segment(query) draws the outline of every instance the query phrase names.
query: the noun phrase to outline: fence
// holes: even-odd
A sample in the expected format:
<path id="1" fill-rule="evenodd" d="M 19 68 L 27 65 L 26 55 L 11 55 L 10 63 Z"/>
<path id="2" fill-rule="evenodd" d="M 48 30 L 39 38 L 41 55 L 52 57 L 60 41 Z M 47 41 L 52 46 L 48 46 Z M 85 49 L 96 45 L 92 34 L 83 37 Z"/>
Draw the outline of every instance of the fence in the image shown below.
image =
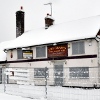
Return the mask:
<path id="1" fill-rule="evenodd" d="M 2 68 L 1 73 L 2 73 L 0 77 L 1 77 L 1 80 L 2 84 L 0 84 L 0 92 L 4 92 L 9 94 L 18 95 L 25 97 L 32 98 L 47 98 L 47 100 L 100 100 L 100 82 L 99 71 L 98 67 L 74 67 L 64 68 L 60 65 L 61 66 L 55 66 L 54 68 L 46 67 L 43 68 L 39 67 L 37 68 L 33 67 L 35 68 L 16 67 Z"/>

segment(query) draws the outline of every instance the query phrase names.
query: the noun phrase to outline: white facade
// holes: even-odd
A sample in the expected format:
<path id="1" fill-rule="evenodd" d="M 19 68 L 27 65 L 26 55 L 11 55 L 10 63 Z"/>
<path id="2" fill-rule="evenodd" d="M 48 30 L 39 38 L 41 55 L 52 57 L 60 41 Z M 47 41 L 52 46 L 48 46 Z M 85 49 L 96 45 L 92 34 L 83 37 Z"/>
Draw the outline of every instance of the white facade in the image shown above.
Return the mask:
<path id="1" fill-rule="evenodd" d="M 43 68 L 47 67 L 49 72 L 49 77 L 47 79 L 48 85 L 55 85 L 55 76 L 56 78 L 54 70 L 55 65 L 62 65 L 63 69 L 63 86 L 77 86 L 88 87 L 92 87 L 95 85 L 93 84 L 100 86 L 99 83 L 100 82 L 99 77 L 99 68 L 100 66 L 98 64 L 98 42 L 94 39 L 88 39 L 84 40 L 80 40 L 78 41 L 82 41 L 84 42 L 85 52 L 84 54 L 79 54 L 73 55 L 72 52 L 72 43 L 75 42 L 79 42 L 77 41 L 79 40 L 75 41 L 68 42 L 68 57 L 75 57 L 70 59 L 68 58 L 69 59 L 53 60 L 42 60 L 42 59 L 46 58 L 45 59 L 47 58 L 47 45 L 45 45 L 46 47 L 46 57 L 39 57 L 37 58 L 36 55 L 36 47 L 31 47 L 31 50 L 33 50 L 33 59 L 37 59 L 41 59 L 41 60 L 41 61 L 32 61 L 30 62 L 26 61 L 14 63 L 13 61 L 13 63 L 9 63 L 9 67 L 13 67 L 15 68 L 19 67 L 20 69 L 20 67 L 27 68 L 29 71 L 30 69 L 29 80 L 27 80 L 31 83 L 30 84 L 34 82 L 35 85 L 45 85 L 45 78 L 36 78 L 34 75 L 34 69 L 37 68 Z M 84 68 L 88 68 L 89 72 L 88 71 L 89 76 L 87 78 L 87 76 L 81 79 L 77 77 L 78 78 L 72 79 L 70 75 L 71 75 L 70 72 L 70 68 L 77 68 L 75 67 L 79 68 L 78 67 Z M 17 49 L 14 49 L 12 50 L 13 56 L 11 59 L 11 50 L 8 50 L 7 55 L 7 61 L 11 61 L 26 60 L 24 59 L 17 59 Z M 86 57 L 84 58 L 83 56 L 87 56 L 88 55 L 97 55 L 97 57 L 91 57 L 91 56 L 87 58 Z M 83 58 L 78 58 L 78 56 L 82 56 L 82 57 Z"/>
<path id="2" fill-rule="evenodd" d="M 45 83 L 45 67 L 47 67 L 48 72 L 46 73 L 48 77 L 47 79 L 48 85 L 52 85 L 71 86 L 92 87 L 96 86 L 100 87 L 100 36 L 100 29 L 99 31 L 100 25 L 100 16 L 93 16 L 95 17 L 91 17 L 73 21 L 63 23 L 56 25 L 56 24 L 49 27 L 48 29 L 42 28 L 37 29 L 23 33 L 22 35 L 17 38 L 13 40 L 4 48 L 7 53 L 7 62 L 9 66 L 7 67 L 15 69 L 18 71 L 18 68 L 21 68 L 29 70 L 28 82 L 30 84 L 34 83 L 36 85 L 44 85 Z M 53 51 L 58 45 L 59 47 L 61 51 L 59 51 L 59 49 L 55 49 L 58 51 Z M 66 49 L 61 49 L 60 47 L 64 47 Z M 15 75 L 11 76 L 15 78 Z M 59 46 L 59 45 L 63 45 L 64 46 Z M 54 54 L 56 55 L 54 57 L 53 53 Z M 63 56 L 61 55 L 63 52 Z M 22 50 L 24 49 L 27 51 Z M 28 58 L 28 59 L 25 58 L 29 57 Z M 49 49 L 50 46 L 50 51 Z M 29 51 L 26 50 L 31 50 Z"/>

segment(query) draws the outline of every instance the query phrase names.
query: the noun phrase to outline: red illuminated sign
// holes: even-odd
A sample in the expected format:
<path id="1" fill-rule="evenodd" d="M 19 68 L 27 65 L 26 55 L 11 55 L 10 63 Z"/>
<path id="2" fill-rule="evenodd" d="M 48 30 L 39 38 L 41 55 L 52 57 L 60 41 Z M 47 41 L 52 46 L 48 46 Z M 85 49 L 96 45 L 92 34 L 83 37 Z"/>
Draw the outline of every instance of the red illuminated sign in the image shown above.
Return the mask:
<path id="1" fill-rule="evenodd" d="M 63 45 L 49 46 L 48 47 L 48 57 L 63 57 L 68 55 L 68 48 L 67 44 L 63 44 Z"/>

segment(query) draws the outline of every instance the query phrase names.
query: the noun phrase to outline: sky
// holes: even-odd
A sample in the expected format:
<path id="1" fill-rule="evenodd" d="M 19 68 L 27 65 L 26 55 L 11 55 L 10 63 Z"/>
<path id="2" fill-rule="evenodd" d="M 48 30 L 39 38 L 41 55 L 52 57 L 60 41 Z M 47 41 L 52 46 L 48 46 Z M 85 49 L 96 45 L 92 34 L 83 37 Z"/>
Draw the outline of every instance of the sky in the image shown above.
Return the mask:
<path id="1" fill-rule="evenodd" d="M 83 18 L 94 16 L 100 15 L 100 0 L 0 0 L 0 42 L 11 40 L 16 38 L 16 11 L 20 10 L 20 6 L 23 6 L 23 10 L 25 11 L 25 31 L 27 31 L 38 28 L 46 26 L 44 24 L 44 19 L 47 13 L 51 13 L 51 9 L 50 5 L 43 5 L 50 2 L 52 2 L 52 15 L 55 20 L 55 24 L 63 23 L 64 22 L 71 21 Z"/>

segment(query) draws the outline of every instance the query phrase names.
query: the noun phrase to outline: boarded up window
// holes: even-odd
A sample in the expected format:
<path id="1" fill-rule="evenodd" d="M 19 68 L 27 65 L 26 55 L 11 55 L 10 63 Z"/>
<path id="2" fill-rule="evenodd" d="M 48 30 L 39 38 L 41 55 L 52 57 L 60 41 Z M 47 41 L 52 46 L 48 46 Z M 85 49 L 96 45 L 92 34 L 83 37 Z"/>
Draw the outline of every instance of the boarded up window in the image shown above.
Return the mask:
<path id="1" fill-rule="evenodd" d="M 19 59 L 23 59 L 22 50 L 20 47 L 18 50 L 17 48 L 17 58 Z"/>
<path id="2" fill-rule="evenodd" d="M 46 47 L 44 46 L 40 46 L 42 47 L 36 47 L 36 57 L 46 57 Z"/>
<path id="3" fill-rule="evenodd" d="M 34 78 L 44 78 L 49 76 L 48 71 L 48 67 L 47 70 L 44 68 L 34 68 Z"/>
<path id="4" fill-rule="evenodd" d="M 85 52 L 85 50 L 84 41 L 80 41 L 82 42 L 76 42 L 72 43 L 72 52 L 73 56 L 75 54 L 84 54 Z"/>
<path id="5" fill-rule="evenodd" d="M 71 67 L 73 68 L 69 68 L 70 78 L 73 79 L 80 79 L 89 78 L 89 68 L 87 67 Z"/>

